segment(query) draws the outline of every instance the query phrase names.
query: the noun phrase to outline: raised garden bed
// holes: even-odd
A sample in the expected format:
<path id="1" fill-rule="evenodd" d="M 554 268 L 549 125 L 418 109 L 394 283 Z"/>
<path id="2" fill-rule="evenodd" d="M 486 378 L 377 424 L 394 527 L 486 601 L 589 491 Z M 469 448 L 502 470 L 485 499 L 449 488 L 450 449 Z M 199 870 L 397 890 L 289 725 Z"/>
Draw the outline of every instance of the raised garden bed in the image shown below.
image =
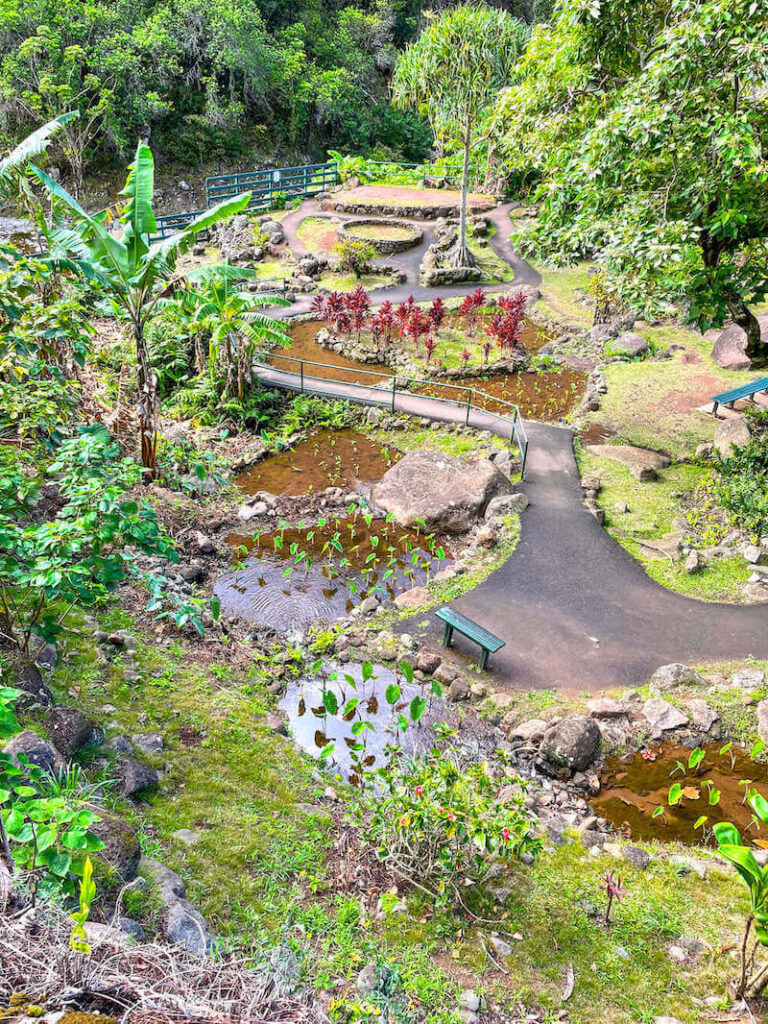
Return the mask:
<path id="1" fill-rule="evenodd" d="M 367 242 L 379 255 L 390 255 L 404 251 L 420 244 L 423 238 L 423 233 L 421 229 L 404 221 L 388 220 L 384 221 L 371 218 L 350 221 L 340 224 L 337 230 L 339 238 Z"/>

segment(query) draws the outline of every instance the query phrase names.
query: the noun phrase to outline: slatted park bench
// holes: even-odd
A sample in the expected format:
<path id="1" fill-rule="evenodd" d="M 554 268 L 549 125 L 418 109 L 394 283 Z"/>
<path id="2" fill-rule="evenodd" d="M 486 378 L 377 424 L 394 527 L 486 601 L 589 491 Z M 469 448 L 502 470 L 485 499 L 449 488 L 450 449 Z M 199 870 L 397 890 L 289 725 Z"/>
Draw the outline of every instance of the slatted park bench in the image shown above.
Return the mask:
<path id="1" fill-rule="evenodd" d="M 443 644 L 447 647 L 451 646 L 454 629 L 476 643 L 481 647 L 481 654 L 479 662 L 479 669 L 486 670 L 489 654 L 497 651 L 504 646 L 505 642 L 464 615 L 446 606 L 437 610 L 435 615 L 444 622 Z"/>
<path id="2" fill-rule="evenodd" d="M 754 395 L 763 392 L 768 394 L 768 376 L 742 386 L 719 394 L 711 397 L 713 404 L 713 414 L 717 417 L 718 406 L 723 405 L 733 407 L 734 403 L 738 400 L 746 398 L 754 398 Z"/>

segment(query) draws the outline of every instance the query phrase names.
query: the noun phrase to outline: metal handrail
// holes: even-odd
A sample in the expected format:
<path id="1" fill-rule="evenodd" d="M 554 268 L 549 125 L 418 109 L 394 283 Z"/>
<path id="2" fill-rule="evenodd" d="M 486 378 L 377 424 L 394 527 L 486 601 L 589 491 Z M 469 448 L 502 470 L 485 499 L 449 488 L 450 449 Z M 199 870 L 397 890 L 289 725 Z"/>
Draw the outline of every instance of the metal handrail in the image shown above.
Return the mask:
<path id="1" fill-rule="evenodd" d="M 258 353 L 271 361 L 276 358 L 299 364 L 299 383 L 299 389 L 302 393 L 306 390 L 304 370 L 306 366 L 376 377 L 378 382 L 377 387 L 356 381 L 342 381 L 328 377 L 314 376 L 309 379 L 323 383 L 354 385 L 376 392 L 380 395 L 391 390 L 392 396 L 391 411 L 395 413 L 398 380 L 401 385 L 423 384 L 445 388 L 466 394 L 466 401 L 454 402 L 450 399 L 434 395 L 423 396 L 435 402 L 466 406 L 466 425 L 471 427 L 470 418 L 473 410 L 510 425 L 509 442 L 515 444 L 521 455 L 521 479 L 524 475 L 529 445 L 529 440 L 522 416 L 517 405 L 466 385 L 457 385 L 424 378 L 402 377 L 395 373 L 388 377 L 380 372 L 362 369 L 340 367 L 292 356 L 276 351 Z M 476 405 L 472 397 L 484 398 L 511 410 L 511 415 L 506 416 L 496 411 Z M 391 388 L 378 386 L 385 381 L 391 381 Z M 399 391 L 412 394 L 408 387 L 401 387 Z M 277 367 L 278 372 L 290 372 Z"/>

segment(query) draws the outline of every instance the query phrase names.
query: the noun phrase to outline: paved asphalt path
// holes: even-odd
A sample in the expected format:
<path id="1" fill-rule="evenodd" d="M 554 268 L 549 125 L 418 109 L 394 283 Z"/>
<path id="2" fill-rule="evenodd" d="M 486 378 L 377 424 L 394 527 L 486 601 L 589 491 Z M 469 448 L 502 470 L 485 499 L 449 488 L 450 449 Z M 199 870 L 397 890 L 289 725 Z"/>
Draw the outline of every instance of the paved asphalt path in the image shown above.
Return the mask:
<path id="1" fill-rule="evenodd" d="M 573 433 L 562 427 L 526 422 L 530 445 L 524 490 L 531 503 L 523 515 L 520 543 L 508 561 L 480 585 L 452 605 L 507 641 L 505 648 L 491 656 L 488 676 L 495 688 L 518 689 L 554 688 L 595 691 L 608 687 L 643 683 L 662 664 L 678 661 L 698 664 L 755 657 L 768 660 L 768 604 L 741 606 L 694 601 L 659 586 L 609 535 L 583 505 L 579 476 L 573 453 Z M 421 255 L 432 238 L 427 222 L 423 245 L 389 261 L 406 269 L 408 284 L 372 293 L 375 302 L 388 298 L 398 303 L 412 293 L 418 300 L 434 293 L 415 285 Z M 490 244 L 515 268 L 515 283 L 539 284 L 539 274 L 515 254 L 508 242 L 508 208 L 500 206 L 489 214 L 498 229 Z M 398 410 L 443 421 L 465 422 L 466 410 L 460 406 L 416 396 L 397 396 Z M 338 382 L 324 382 L 317 386 L 355 401 L 387 405 L 392 398 L 372 396 L 370 390 Z M 265 383 L 296 388 L 297 375 L 260 365 L 256 370 Z M 470 425 L 508 437 L 509 424 L 474 410 Z M 400 628 L 442 634 L 442 624 L 431 614 L 417 614 Z M 302 218 L 317 213 L 306 203 L 283 224 L 294 251 L 300 248 L 294 233 Z M 478 648 L 468 640 L 454 633 L 455 649 L 475 661 Z M 441 294 L 464 294 L 474 286 L 441 289 Z"/>

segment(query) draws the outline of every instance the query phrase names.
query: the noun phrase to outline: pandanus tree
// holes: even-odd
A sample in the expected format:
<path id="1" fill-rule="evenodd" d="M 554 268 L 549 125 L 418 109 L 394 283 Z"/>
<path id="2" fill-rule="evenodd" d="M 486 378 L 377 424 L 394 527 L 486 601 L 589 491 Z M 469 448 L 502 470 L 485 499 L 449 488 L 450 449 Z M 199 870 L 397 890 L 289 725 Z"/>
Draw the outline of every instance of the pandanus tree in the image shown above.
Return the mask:
<path id="1" fill-rule="evenodd" d="M 111 210 L 91 215 L 58 183 L 40 168 L 30 164 L 31 175 L 48 191 L 52 205 L 52 225 L 47 230 L 52 254 L 68 258 L 68 264 L 101 285 L 116 311 L 130 321 L 138 365 L 138 396 L 137 403 L 142 463 L 151 478 L 156 470 L 157 426 L 157 380 L 151 366 L 146 335 L 147 325 L 160 308 L 159 304 L 174 280 L 176 263 L 179 257 L 190 248 L 200 233 L 242 211 L 250 200 L 250 193 L 226 200 L 195 218 L 187 226 L 165 239 L 150 241 L 157 230 L 152 204 L 154 192 L 154 160 L 149 146 L 140 142 L 123 191 L 126 201 L 117 218 L 123 232 L 119 236 L 111 232 Z"/>
<path id="2" fill-rule="evenodd" d="M 442 143 L 459 148 L 463 153 L 459 231 L 458 242 L 449 259 L 453 267 L 471 267 L 475 262 L 468 248 L 466 233 L 470 154 L 474 132 L 488 112 L 500 89 L 510 84 L 515 66 L 529 39 L 530 27 L 501 10 L 474 3 L 455 7 L 436 17 L 416 41 L 407 48 L 397 62 L 392 84 L 394 104 L 400 108 L 415 107 L 429 122 L 437 139 Z"/>

